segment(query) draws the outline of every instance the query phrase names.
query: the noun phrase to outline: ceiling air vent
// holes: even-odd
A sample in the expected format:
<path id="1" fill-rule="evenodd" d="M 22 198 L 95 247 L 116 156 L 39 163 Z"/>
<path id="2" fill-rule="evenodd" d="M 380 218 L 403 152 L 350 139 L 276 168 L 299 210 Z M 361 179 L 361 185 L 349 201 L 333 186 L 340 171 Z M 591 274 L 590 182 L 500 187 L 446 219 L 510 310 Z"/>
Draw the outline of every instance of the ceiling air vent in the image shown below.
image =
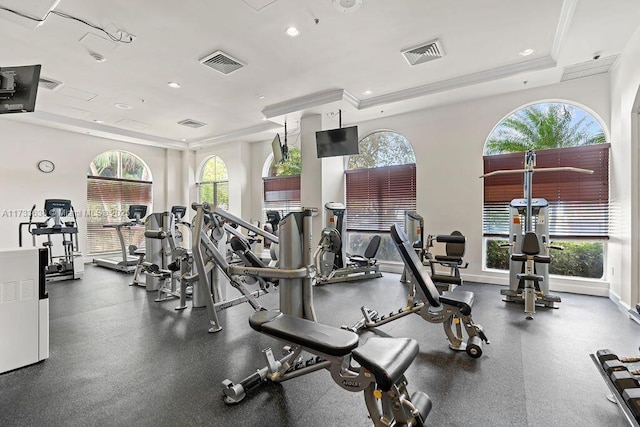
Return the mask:
<path id="1" fill-rule="evenodd" d="M 179 122 L 177 123 L 179 124 L 187 127 L 194 128 L 199 128 L 207 125 L 206 124 L 201 122 L 200 122 L 190 119 L 186 119 Z"/>
<path id="2" fill-rule="evenodd" d="M 608 57 L 596 59 L 566 67 L 565 66 L 561 81 L 565 81 L 591 76 L 593 75 L 607 73 L 618 58 L 617 54 Z"/>
<path id="3" fill-rule="evenodd" d="M 54 90 L 61 86 L 62 82 L 57 81 L 43 77 L 39 77 L 39 86 L 50 90 Z"/>
<path id="4" fill-rule="evenodd" d="M 415 65 L 437 59 L 443 57 L 444 53 L 442 49 L 438 40 L 434 40 L 423 45 L 402 51 L 402 53 L 407 61 L 411 65 Z"/>
<path id="5" fill-rule="evenodd" d="M 240 62 L 240 61 L 221 51 L 217 51 L 199 60 L 201 63 L 217 71 L 226 75 L 241 68 L 246 65 Z"/>

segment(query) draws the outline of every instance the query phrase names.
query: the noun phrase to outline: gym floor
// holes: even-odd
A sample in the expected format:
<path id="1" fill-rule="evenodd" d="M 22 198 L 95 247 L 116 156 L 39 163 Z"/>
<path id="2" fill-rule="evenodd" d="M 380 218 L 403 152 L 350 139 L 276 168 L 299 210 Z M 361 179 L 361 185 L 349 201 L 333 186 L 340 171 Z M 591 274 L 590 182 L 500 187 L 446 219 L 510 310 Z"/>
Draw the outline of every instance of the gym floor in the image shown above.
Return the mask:
<path id="1" fill-rule="evenodd" d="M 349 393 L 335 384 L 324 370 L 280 384 L 263 384 L 238 405 L 228 406 L 222 402 L 222 380 L 238 381 L 265 365 L 261 350 L 269 346 L 279 355 L 279 343 L 250 329 L 246 318 L 253 312 L 247 303 L 219 312 L 223 330 L 215 334 L 207 334 L 206 309 L 173 310 L 177 300 L 155 303 L 156 292 L 147 293 L 144 288 L 127 286 L 132 276 L 88 265 L 84 279 L 49 284 L 50 308 L 50 358 L 44 362 L 0 375 L 0 426 L 108 425 L 113 426 L 205 425 L 228 426 L 370 426 L 362 393 Z M 588 354 L 607 347 L 621 355 L 637 355 L 640 327 L 607 298 L 562 293 L 559 309 L 539 309 L 534 320 L 525 320 L 522 305 L 502 302 L 498 286 L 468 283 L 462 287 L 475 293 L 474 321 L 483 325 L 491 343 L 478 360 L 448 349 L 442 326 L 428 323 L 415 314 L 381 327 L 380 334 L 417 339 L 421 350 L 407 373 L 410 391 L 421 390 L 430 395 L 434 404 L 426 424 L 437 426 L 626 426 L 620 409 L 607 400 L 608 389 Z M 361 304 L 387 313 L 405 305 L 406 291 L 397 274 L 385 273 L 381 279 L 315 287 L 315 303 L 320 322 L 335 326 L 350 325 L 359 320 Z M 277 308 L 277 292 L 260 298 L 266 308 Z"/>

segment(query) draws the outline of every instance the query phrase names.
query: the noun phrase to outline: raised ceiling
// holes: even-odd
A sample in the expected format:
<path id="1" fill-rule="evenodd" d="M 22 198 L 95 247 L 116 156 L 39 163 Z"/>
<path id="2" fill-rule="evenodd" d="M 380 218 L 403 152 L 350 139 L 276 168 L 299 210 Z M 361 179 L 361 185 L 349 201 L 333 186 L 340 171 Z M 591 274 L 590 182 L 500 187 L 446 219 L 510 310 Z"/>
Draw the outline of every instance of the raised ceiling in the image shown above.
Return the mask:
<path id="1" fill-rule="evenodd" d="M 471 98 L 524 89 L 523 80 L 527 88 L 560 82 L 566 67 L 620 54 L 640 22 L 640 3 L 636 0 L 539 0 L 534 2 L 506 0 L 363 0 L 358 10 L 344 10 L 352 2 L 325 0 L 220 0 L 216 1 L 124 0 L 0 0 L 0 6 L 42 19 L 41 24 L 0 9 L 0 66 L 42 64 L 42 77 L 63 83 L 54 89 L 40 88 L 35 113 L 6 115 L 1 119 L 19 120 L 128 141 L 167 147 L 192 148 L 235 140 L 252 141 L 265 140 L 284 123 L 310 113 L 330 113 L 342 108 L 345 124 Z M 441 57 L 410 66 L 402 52 L 436 41 Z M 200 62 L 220 50 L 240 66 L 222 62 L 227 75 Z M 113 42 L 104 32 L 56 13 L 72 16 L 101 28 L 130 43 Z M 301 33 L 296 37 L 288 37 L 284 30 L 295 25 Z M 178 124 L 185 120 L 206 125 L 197 127 Z M 118 109 L 115 104 L 128 104 L 132 109 Z M 178 82 L 181 88 L 170 88 L 167 82 Z M 518 55 L 527 49 L 534 50 L 529 56 Z"/>

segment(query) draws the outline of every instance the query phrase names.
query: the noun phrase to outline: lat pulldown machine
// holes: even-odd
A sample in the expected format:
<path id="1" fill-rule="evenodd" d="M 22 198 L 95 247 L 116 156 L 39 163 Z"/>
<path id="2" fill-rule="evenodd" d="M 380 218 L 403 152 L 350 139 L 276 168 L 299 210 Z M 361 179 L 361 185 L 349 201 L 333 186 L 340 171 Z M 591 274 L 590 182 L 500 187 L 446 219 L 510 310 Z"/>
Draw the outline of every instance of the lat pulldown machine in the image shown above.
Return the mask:
<path id="1" fill-rule="evenodd" d="M 534 150 L 528 150 L 525 154 L 525 169 L 509 170 L 499 170 L 482 175 L 481 179 L 498 175 L 520 173 L 524 173 L 524 198 L 511 200 L 509 210 L 510 223 L 509 228 L 510 241 L 506 246 L 510 247 L 509 289 L 502 289 L 500 294 L 505 296 L 505 301 L 523 303 L 527 319 L 533 319 L 536 305 L 552 308 L 562 300 L 559 296 L 549 294 L 549 265 L 551 261 L 549 254 L 550 249 L 563 249 L 560 247 L 551 245 L 549 238 L 548 201 L 542 198 L 532 198 L 533 172 L 572 172 L 592 174 L 592 170 L 570 167 L 535 168 L 536 162 L 536 156 Z"/>

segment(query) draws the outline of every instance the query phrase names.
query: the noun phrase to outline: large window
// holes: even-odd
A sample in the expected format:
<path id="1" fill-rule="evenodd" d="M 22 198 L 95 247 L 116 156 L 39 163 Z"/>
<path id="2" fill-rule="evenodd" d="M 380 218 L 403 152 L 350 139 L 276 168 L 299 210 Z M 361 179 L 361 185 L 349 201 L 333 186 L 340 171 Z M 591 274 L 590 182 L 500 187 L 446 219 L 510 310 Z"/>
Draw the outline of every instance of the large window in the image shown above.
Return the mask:
<path id="1" fill-rule="evenodd" d="M 404 224 L 404 211 L 416 211 L 416 174 L 415 155 L 409 141 L 401 134 L 391 131 L 380 131 L 368 135 L 359 142 L 359 154 L 350 156 L 346 172 L 346 206 L 347 252 L 362 254 L 373 234 L 380 234 L 382 238 L 377 257 L 380 260 L 401 262 L 400 258 L 389 234 L 390 226 L 395 223 Z"/>
<path id="2" fill-rule="evenodd" d="M 542 103 L 524 108 L 509 116 L 498 125 L 489 137 L 485 146 L 484 173 L 500 170 L 520 170 L 524 169 L 524 152 L 532 148 L 536 154 L 536 169 L 556 167 L 573 167 L 592 170 L 594 174 L 587 174 L 563 171 L 533 173 L 532 193 L 534 198 L 545 198 L 549 203 L 549 233 L 555 244 L 564 247 L 564 251 L 552 251 L 553 261 L 550 265 L 550 273 L 559 275 L 598 278 L 602 278 L 605 242 L 608 237 L 609 197 L 609 144 L 605 143 L 604 131 L 595 118 L 580 108 L 568 104 L 552 103 Z M 512 199 L 524 198 L 524 172 L 492 176 L 484 180 L 483 232 L 486 239 L 486 268 L 509 269 L 508 249 L 499 245 L 507 243 L 510 219 L 509 204 Z"/>
<path id="3" fill-rule="evenodd" d="M 227 210 L 229 206 L 229 189 L 228 174 L 226 166 L 223 160 L 217 156 L 212 156 L 204 163 L 201 170 L 199 183 L 197 184 L 199 191 L 199 201 L 209 203 Z"/>
<path id="4" fill-rule="evenodd" d="M 297 211 L 301 210 L 300 193 L 301 153 L 300 149 L 293 147 L 289 147 L 289 158 L 281 163 L 276 165 L 273 164 L 273 160 L 271 158 L 268 176 L 263 177 L 264 201 L 264 207 L 263 212 L 270 210 L 278 211 L 282 217 L 292 211 Z M 266 214 L 263 214 L 263 221 L 266 220 Z"/>
<path id="5" fill-rule="evenodd" d="M 115 252 L 121 249 L 117 234 L 113 228 L 104 228 L 103 224 L 113 224 L 127 221 L 128 207 L 133 204 L 146 205 L 149 213 L 152 205 L 152 180 L 150 170 L 140 158 L 128 152 L 112 150 L 102 153 L 92 160 L 87 172 L 87 223 L 88 253 L 93 254 Z M 140 247 L 144 247 L 144 227 L 134 227 L 129 229 L 122 229 L 126 244 L 132 244 Z"/>

